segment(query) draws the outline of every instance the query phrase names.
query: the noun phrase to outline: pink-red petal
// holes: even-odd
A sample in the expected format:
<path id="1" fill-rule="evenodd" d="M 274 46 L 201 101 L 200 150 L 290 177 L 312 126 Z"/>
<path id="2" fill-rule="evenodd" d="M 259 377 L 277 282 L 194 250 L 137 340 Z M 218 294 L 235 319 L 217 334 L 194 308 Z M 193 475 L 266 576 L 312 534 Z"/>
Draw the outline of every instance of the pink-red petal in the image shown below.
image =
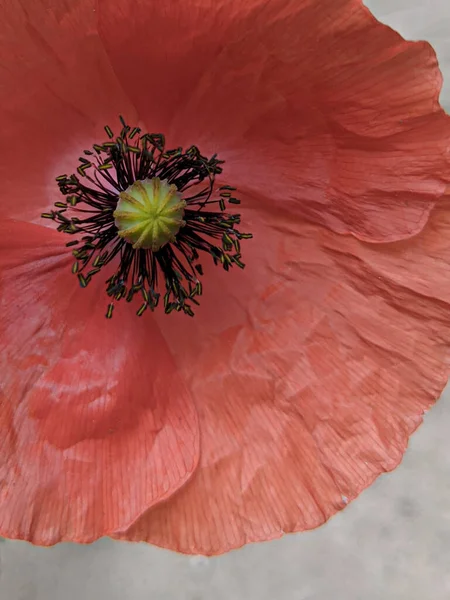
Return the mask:
<path id="1" fill-rule="evenodd" d="M 102 279 L 83 290 L 70 272 L 70 260 L 58 234 L 39 226 L 5 221 L 0 227 L 0 300 L 1 304 L 0 347 L 2 381 L 0 385 L 0 535 L 46 545 L 65 540 L 81 542 L 92 541 L 132 522 L 151 506 L 166 499 L 189 479 L 198 462 L 199 444 L 197 415 L 188 390 L 181 379 L 165 342 L 151 318 L 143 322 L 130 310 L 117 310 L 112 320 L 105 319 L 107 297 Z"/>
<path id="2" fill-rule="evenodd" d="M 281 215 L 268 227 L 252 223 L 263 241 L 260 258 L 250 250 L 251 268 L 239 281 L 218 280 L 207 289 L 197 318 L 184 327 L 184 336 L 178 335 L 174 320 L 159 323 L 199 407 L 202 448 L 200 464 L 192 480 L 168 502 L 148 512 L 128 530 L 116 533 L 120 539 L 142 540 L 188 553 L 217 554 L 248 543 L 318 526 L 368 486 L 380 473 L 393 469 L 401 459 L 409 437 L 442 390 L 450 368 L 450 283 L 447 266 L 450 260 L 450 205 L 445 206 L 434 214 L 426 230 L 411 240 L 385 245 L 372 245 L 307 224 L 294 224 Z"/>
<path id="3" fill-rule="evenodd" d="M 26 0 L 6 0 L 2 5 L 0 45 L 1 65 L 0 107 L 2 117 L 0 144 L 2 155 L 0 166 L 2 215 L 38 222 L 40 214 L 61 198 L 54 178 L 63 173 L 74 173 L 78 165 L 77 159 L 92 143 L 105 140 L 104 125 L 118 123 L 118 115 L 124 113 L 133 121 L 138 118 L 126 92 L 120 87 L 97 33 L 96 0 L 42 0 L 30 2 Z"/>
<path id="4" fill-rule="evenodd" d="M 166 132 L 172 145 L 193 144 L 226 160 L 225 174 L 231 182 L 269 199 L 273 211 L 285 210 L 294 218 L 306 218 L 339 232 L 350 232 L 362 239 L 391 241 L 409 237 L 421 230 L 450 177 L 450 158 L 448 148 L 450 124 L 439 105 L 441 77 L 434 52 L 428 44 L 406 42 L 392 30 L 376 21 L 360 0 L 265 0 L 214 2 L 210 0 L 167 0 L 163 5 L 142 0 L 126 0 L 112 10 L 108 1 L 99 1 L 99 31 L 114 70 L 148 128 Z"/>

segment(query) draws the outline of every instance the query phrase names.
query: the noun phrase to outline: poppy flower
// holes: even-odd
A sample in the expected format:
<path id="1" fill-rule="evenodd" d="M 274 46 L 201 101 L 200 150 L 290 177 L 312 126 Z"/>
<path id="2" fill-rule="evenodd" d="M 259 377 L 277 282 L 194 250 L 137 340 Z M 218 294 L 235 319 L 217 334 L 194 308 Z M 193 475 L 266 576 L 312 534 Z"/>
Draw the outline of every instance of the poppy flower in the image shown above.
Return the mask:
<path id="1" fill-rule="evenodd" d="M 445 194 L 450 179 L 449 120 L 439 105 L 441 78 L 434 52 L 427 43 L 409 43 L 375 19 L 359 0 L 164 0 L 69 0 L 3 3 L 0 41 L 2 60 L 0 99 L 2 130 L 0 253 L 1 353 L 0 422 L 0 535 L 47 546 L 62 541 L 90 542 L 103 536 L 148 542 L 187 553 L 215 554 L 252 542 L 318 526 L 351 501 L 380 474 L 398 465 L 410 436 L 444 387 L 450 365 L 450 204 Z"/>

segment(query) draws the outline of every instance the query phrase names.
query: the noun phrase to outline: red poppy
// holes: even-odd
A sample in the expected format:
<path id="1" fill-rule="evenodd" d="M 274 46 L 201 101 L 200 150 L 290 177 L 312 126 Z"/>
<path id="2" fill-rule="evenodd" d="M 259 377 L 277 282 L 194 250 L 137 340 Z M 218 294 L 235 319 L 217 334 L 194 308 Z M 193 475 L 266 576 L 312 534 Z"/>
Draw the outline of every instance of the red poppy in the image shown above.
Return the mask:
<path id="1" fill-rule="evenodd" d="M 75 0 L 7 1 L 2 3 L 0 104 L 2 115 L 0 300 L 1 304 L 0 471 L 0 535 L 48 545 L 61 541 L 90 542 L 104 535 L 148 542 L 189 553 L 220 553 L 243 544 L 315 527 L 346 505 L 379 475 L 399 464 L 409 437 L 444 387 L 450 364 L 450 204 L 443 198 L 449 179 L 450 122 L 438 103 L 441 79 L 434 53 L 427 43 L 410 43 L 376 21 L 359 0 L 164 0 Z"/>

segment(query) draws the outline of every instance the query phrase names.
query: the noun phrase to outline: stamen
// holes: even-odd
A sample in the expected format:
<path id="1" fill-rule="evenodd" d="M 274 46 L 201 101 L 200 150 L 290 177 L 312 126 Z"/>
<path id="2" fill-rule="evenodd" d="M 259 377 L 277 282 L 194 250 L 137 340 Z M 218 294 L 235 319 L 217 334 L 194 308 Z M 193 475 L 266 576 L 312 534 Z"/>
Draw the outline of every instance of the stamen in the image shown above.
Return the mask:
<path id="1" fill-rule="evenodd" d="M 234 264 L 241 269 L 245 266 L 241 259 L 240 240 L 252 238 L 252 234 L 238 231 L 240 215 L 227 212 L 227 204 L 236 205 L 241 202 L 232 195 L 237 189 L 227 185 L 221 186 L 215 195 L 215 177 L 222 172 L 222 162 L 215 155 L 209 159 L 201 155 L 198 147 L 166 149 L 164 136 L 160 134 L 142 134 L 138 127 L 131 129 L 121 117 L 121 133 L 117 138 L 109 126 L 104 127 L 109 140 L 83 152 L 89 159 L 82 156 L 76 174 L 57 176 L 56 181 L 66 201 L 54 203 L 55 209 L 42 214 L 43 218 L 54 220 L 60 232 L 78 236 L 65 245 L 72 247 L 75 260 L 72 269 L 83 289 L 106 265 L 115 259 L 119 262 L 116 271 L 106 282 L 106 293 L 111 299 L 106 311 L 106 318 L 112 318 L 115 302 L 123 299 L 130 304 L 139 296 L 136 313 L 140 317 L 149 309 L 153 311 L 158 305 L 162 293 L 164 311 L 168 314 L 175 311 L 194 316 L 192 304 L 199 304 L 197 298 L 202 295 L 203 287 L 198 277 L 204 275 L 199 255 L 210 255 L 214 263 L 228 271 Z"/>

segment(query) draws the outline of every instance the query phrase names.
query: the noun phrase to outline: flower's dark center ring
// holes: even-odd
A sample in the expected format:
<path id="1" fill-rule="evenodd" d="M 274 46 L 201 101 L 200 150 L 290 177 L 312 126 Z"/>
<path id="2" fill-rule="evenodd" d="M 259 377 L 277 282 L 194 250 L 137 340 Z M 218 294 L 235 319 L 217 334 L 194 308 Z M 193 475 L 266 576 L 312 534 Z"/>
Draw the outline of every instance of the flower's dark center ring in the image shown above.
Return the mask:
<path id="1" fill-rule="evenodd" d="M 192 303 L 199 305 L 197 298 L 202 294 L 200 253 L 209 253 L 215 264 L 220 265 L 227 271 L 234 265 L 242 268 L 240 240 L 251 238 L 252 234 L 239 232 L 236 227 L 240 222 L 240 215 L 226 212 L 226 203 L 237 204 L 241 203 L 233 194 L 235 188 L 228 186 L 219 187 L 214 199 L 215 176 L 223 171 L 216 155 L 207 160 L 194 145 L 184 152 L 179 148 L 166 151 L 164 136 L 160 134 L 141 134 L 139 127 L 131 129 L 121 117 L 122 131 L 116 139 L 110 127 L 104 127 L 110 141 L 94 145 L 92 150 L 85 150 L 76 174 L 55 178 L 65 201 L 55 203 L 55 210 L 41 215 L 58 223 L 57 230 L 78 238 L 67 243 L 76 259 L 72 268 L 83 288 L 117 255 L 120 259 L 118 269 L 106 282 L 106 291 L 111 300 L 105 316 L 112 318 L 114 302 L 124 298 L 130 303 L 136 296 L 142 299 L 136 315 L 140 316 L 149 308 L 154 311 L 164 288 L 164 312 L 181 311 L 193 317 Z"/>

